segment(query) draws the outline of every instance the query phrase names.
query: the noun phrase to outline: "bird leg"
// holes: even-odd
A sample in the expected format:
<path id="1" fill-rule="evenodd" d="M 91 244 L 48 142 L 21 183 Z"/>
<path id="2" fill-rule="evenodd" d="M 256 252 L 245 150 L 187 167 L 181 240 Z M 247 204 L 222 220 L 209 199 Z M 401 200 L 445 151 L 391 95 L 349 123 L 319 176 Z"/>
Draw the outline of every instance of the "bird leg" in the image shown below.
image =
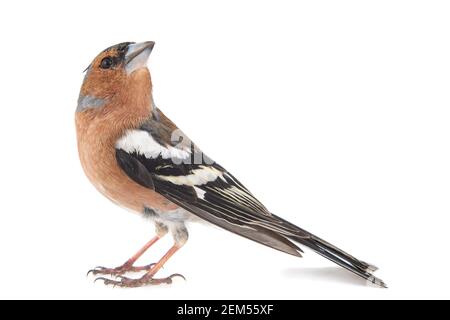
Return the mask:
<path id="1" fill-rule="evenodd" d="M 177 276 L 186 279 L 180 274 L 173 274 L 168 277 L 164 278 L 153 278 L 156 274 L 170 258 L 177 251 L 181 248 L 181 244 L 175 244 L 169 250 L 145 275 L 140 278 L 136 279 L 126 278 L 128 277 L 118 276 L 119 280 L 113 280 L 102 277 L 97 278 L 95 281 L 99 280 L 103 281 L 105 285 L 110 285 L 129 288 L 134 287 L 139 287 L 147 285 L 170 284 L 172 283 L 172 279 Z"/>
<path id="2" fill-rule="evenodd" d="M 118 267 L 114 268 L 97 267 L 94 269 L 88 271 L 87 275 L 92 273 L 94 276 L 99 274 L 104 275 L 121 275 L 127 272 L 134 272 L 147 271 L 156 265 L 153 263 L 148 265 L 142 266 L 134 266 L 134 264 L 149 248 L 161 238 L 160 236 L 156 236 L 148 242 L 134 255 L 129 259 L 122 265 Z"/>

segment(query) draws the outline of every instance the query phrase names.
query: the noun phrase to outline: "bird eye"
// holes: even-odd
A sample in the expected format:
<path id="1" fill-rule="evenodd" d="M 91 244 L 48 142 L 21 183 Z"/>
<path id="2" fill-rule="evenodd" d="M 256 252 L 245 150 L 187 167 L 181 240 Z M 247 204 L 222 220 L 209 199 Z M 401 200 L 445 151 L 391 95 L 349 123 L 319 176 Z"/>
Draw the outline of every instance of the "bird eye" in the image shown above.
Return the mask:
<path id="1" fill-rule="evenodd" d="M 103 59 L 100 64 L 100 67 L 104 69 L 110 69 L 113 64 L 113 60 L 109 57 L 107 57 Z"/>

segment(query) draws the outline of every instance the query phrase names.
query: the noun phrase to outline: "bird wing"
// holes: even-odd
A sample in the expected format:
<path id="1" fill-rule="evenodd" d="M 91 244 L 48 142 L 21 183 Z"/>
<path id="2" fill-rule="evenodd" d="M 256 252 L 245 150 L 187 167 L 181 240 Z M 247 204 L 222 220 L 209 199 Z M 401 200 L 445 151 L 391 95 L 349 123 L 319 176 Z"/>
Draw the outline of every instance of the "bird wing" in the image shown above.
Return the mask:
<path id="1" fill-rule="evenodd" d="M 272 248 L 300 257 L 302 250 L 290 240 L 306 246 L 322 256 L 380 287 L 386 287 L 383 281 L 373 276 L 371 272 L 375 271 L 376 267 L 354 257 L 324 240 L 289 222 L 271 213 L 230 173 L 203 153 L 159 110 L 155 109 L 151 118 L 136 129 L 127 131 L 116 143 L 116 158 L 119 165 L 130 178 L 141 185 L 154 190 L 181 207 L 203 219 L 222 228 Z"/>
<path id="2" fill-rule="evenodd" d="M 155 110 L 153 116 L 137 129 L 127 131 L 116 143 L 116 158 L 119 165 L 129 177 L 139 184 L 154 190 L 178 205 L 205 220 L 225 229 L 268 246 L 299 257 L 302 250 L 288 239 L 291 234 L 299 235 L 298 229 L 286 221 L 272 214 L 234 176 L 208 157 L 180 131 L 176 127 L 161 111 Z M 306 232 L 303 236 L 308 237 Z"/>

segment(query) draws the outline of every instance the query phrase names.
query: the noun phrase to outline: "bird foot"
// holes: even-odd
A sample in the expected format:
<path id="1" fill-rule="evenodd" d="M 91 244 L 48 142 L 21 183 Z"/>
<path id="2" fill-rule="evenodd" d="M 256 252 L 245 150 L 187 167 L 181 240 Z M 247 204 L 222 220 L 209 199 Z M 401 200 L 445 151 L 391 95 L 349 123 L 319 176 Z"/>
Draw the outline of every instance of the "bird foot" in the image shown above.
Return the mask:
<path id="1" fill-rule="evenodd" d="M 124 274 L 128 272 L 135 272 L 148 271 L 156 264 L 154 263 L 151 264 L 143 266 L 134 266 L 125 264 L 121 266 L 114 268 L 108 268 L 99 266 L 95 268 L 88 271 L 87 276 L 91 274 L 96 275 L 102 275 L 119 276 Z"/>
<path id="2" fill-rule="evenodd" d="M 180 274 L 173 274 L 168 277 L 164 278 L 154 278 L 150 276 L 146 275 L 138 279 L 133 279 L 121 276 L 117 276 L 118 280 L 113 280 L 106 278 L 102 277 L 96 278 L 94 282 L 98 281 L 102 281 L 106 285 L 110 285 L 127 288 L 132 288 L 145 286 L 149 285 L 172 284 L 172 279 L 176 277 L 180 277 L 186 280 L 184 276 Z"/>

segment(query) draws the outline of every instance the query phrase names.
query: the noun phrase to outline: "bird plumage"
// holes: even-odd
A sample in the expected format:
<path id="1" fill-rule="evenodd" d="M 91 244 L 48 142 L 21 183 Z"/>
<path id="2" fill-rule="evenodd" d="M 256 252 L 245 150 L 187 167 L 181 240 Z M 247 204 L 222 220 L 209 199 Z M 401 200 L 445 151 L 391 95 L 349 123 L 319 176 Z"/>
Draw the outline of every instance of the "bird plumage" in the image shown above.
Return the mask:
<path id="1" fill-rule="evenodd" d="M 303 245 L 363 278 L 379 286 L 386 286 L 371 274 L 376 268 L 355 258 L 312 234 L 273 214 L 244 186 L 230 173 L 206 155 L 167 117 L 154 104 L 151 94 L 152 86 L 149 71 L 139 59 L 142 52 L 151 51 L 153 44 L 148 45 L 125 43 L 108 49 L 100 54 L 89 67 L 81 92 L 76 117 L 78 144 L 81 163 L 91 182 L 108 198 L 127 208 L 152 217 L 161 235 L 169 229 L 174 236 L 175 244 L 173 253 L 187 241 L 187 231 L 184 221 L 192 215 L 256 242 L 292 255 L 301 256 L 302 251 L 296 243 Z M 152 280 L 155 272 L 153 268 L 144 282 L 127 278 L 118 283 L 125 286 L 143 285 Z"/>

